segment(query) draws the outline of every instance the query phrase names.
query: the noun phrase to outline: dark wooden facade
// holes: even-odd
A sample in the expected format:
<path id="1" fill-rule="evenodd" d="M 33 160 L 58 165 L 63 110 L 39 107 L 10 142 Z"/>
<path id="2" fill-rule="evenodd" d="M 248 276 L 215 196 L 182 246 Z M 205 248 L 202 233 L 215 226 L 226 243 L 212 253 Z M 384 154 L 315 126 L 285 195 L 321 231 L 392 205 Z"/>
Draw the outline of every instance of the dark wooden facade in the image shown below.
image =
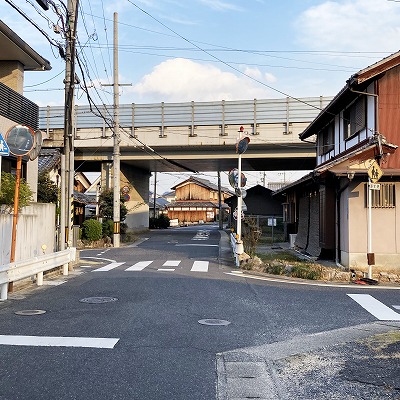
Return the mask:
<path id="1" fill-rule="evenodd" d="M 179 223 L 192 222 L 211 222 L 216 220 L 219 213 L 219 191 L 217 186 L 207 180 L 194 177 L 191 177 L 172 188 L 175 192 L 176 200 L 167 206 L 169 219 L 178 219 Z M 222 205 L 226 198 L 232 194 L 229 190 L 221 187 L 221 201 Z"/>
<path id="2" fill-rule="evenodd" d="M 400 143 L 400 66 L 398 66 L 388 71 L 377 81 L 378 89 L 378 101 L 379 115 L 378 130 L 382 135 L 386 137 L 387 141 L 399 145 Z M 391 169 L 400 170 L 400 158 L 397 156 L 389 156 L 385 163 L 382 163 L 381 168 L 384 169 Z"/>

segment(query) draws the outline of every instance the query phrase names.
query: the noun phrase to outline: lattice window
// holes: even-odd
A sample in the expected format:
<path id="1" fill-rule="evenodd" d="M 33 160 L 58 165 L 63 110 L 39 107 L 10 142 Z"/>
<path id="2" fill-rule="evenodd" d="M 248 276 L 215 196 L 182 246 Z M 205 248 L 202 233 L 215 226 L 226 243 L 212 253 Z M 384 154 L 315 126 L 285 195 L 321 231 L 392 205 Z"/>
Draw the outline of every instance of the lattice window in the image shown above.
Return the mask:
<path id="1" fill-rule="evenodd" d="M 380 190 L 372 190 L 371 196 L 372 198 L 371 207 L 376 208 L 394 208 L 396 204 L 395 199 L 395 183 L 380 183 Z M 366 196 L 365 206 L 369 207 L 368 184 L 365 184 L 365 192 Z"/>

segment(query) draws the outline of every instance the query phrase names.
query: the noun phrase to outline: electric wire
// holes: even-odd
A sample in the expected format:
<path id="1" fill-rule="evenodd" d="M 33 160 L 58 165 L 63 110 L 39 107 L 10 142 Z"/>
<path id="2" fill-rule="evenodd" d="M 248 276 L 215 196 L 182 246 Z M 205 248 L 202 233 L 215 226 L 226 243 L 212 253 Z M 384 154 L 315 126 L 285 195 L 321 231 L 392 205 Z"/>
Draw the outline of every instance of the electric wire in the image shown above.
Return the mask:
<path id="1" fill-rule="evenodd" d="M 60 45 L 60 44 L 53 39 L 35 22 L 30 18 L 18 7 L 10 0 L 4 0 L 10 5 L 21 15 L 35 27 L 47 40 L 51 45 L 59 49 Z"/>

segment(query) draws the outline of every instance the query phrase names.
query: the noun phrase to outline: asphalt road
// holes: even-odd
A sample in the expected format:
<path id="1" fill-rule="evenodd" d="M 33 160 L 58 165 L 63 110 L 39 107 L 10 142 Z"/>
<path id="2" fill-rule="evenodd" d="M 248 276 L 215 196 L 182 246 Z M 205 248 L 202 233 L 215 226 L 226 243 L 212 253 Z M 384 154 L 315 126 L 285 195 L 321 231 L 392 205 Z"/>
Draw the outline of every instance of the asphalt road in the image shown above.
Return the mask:
<path id="1" fill-rule="evenodd" d="M 371 288 L 313 286 L 258 280 L 237 274 L 232 261 L 223 261 L 220 257 L 220 233 L 216 226 L 201 226 L 148 232 L 143 241 L 116 249 L 81 250 L 80 267 L 67 278 L 59 276 L 47 282 L 48 286 L 27 289 L 10 296 L 10 300 L 0 303 L 0 400 L 73 399 L 97 400 L 124 399 L 198 399 L 233 398 L 229 393 L 230 378 L 227 363 L 239 360 L 248 371 L 252 360 L 257 363 L 256 351 L 248 350 L 260 348 L 274 352 L 276 342 L 293 346 L 297 339 L 332 331 L 376 323 L 379 319 L 347 294 L 369 294 L 387 307 L 400 306 L 399 291 Z M 22 310 L 45 310 L 43 314 L 30 316 L 14 314 Z M 240 359 L 241 349 L 245 349 L 247 359 Z"/>

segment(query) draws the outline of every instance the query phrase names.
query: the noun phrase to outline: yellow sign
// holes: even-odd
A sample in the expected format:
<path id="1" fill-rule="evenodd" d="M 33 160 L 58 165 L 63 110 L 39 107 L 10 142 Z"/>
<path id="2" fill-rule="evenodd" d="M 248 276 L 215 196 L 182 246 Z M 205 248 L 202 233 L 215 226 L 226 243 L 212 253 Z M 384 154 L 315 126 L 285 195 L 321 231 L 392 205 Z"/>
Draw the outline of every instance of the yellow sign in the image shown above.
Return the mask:
<path id="1" fill-rule="evenodd" d="M 368 170 L 368 175 L 371 180 L 372 183 L 376 183 L 382 177 L 383 173 L 377 162 L 376 163 L 375 159 Z"/>

